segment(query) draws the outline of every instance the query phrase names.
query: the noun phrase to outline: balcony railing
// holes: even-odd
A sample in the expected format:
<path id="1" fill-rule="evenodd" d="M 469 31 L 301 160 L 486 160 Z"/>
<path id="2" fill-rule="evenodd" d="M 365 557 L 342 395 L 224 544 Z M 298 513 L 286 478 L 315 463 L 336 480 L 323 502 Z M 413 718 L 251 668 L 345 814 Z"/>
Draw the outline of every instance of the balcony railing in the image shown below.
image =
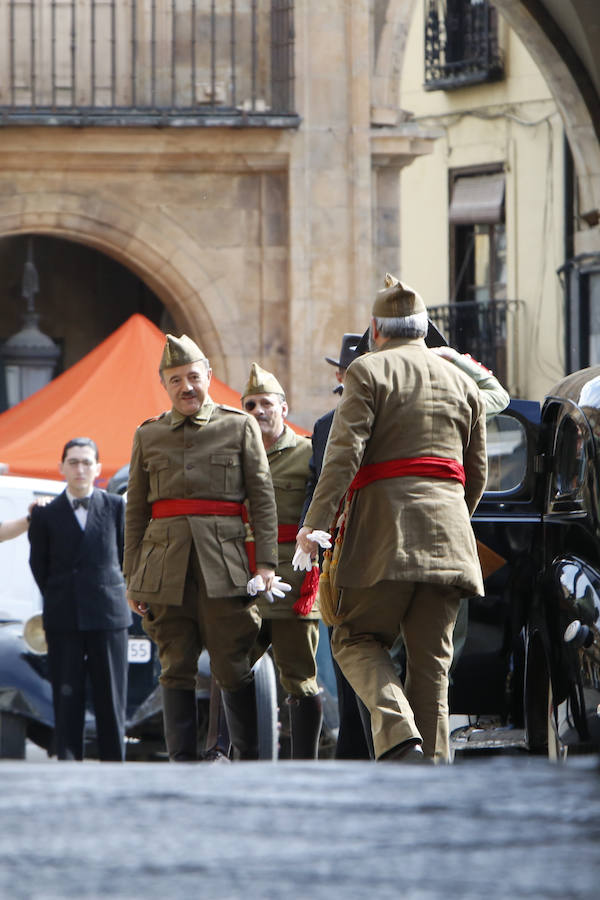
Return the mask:
<path id="1" fill-rule="evenodd" d="M 484 82 L 494 81 L 503 77 L 503 66 L 498 44 L 497 13 L 488 0 L 425 0 L 425 90 L 447 90 Z"/>
<path id="2" fill-rule="evenodd" d="M 296 127 L 300 119 L 294 112 L 294 0 L 86 0 L 0 0 L 0 125 L 139 125 Z"/>
<path id="3" fill-rule="evenodd" d="M 468 353 L 491 370 L 511 394 L 519 394 L 519 314 L 524 302 L 517 300 L 460 302 L 427 308 L 429 316 L 446 338 L 449 344 L 461 352 Z"/>

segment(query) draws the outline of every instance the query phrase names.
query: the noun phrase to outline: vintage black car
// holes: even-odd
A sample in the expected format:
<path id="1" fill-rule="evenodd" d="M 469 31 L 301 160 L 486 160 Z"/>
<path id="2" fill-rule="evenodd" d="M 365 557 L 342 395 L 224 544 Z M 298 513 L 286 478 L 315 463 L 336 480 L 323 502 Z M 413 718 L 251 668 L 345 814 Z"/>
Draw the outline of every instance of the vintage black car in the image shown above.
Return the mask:
<path id="1" fill-rule="evenodd" d="M 450 713 L 467 715 L 469 722 L 453 732 L 454 751 L 518 747 L 562 758 L 569 752 L 598 750 L 600 743 L 600 447 L 594 432 L 598 411 L 578 405 L 582 386 L 600 375 L 600 366 L 569 375 L 548 394 L 541 410 L 538 404 L 514 400 L 506 411 L 491 422 L 488 429 L 489 476 L 486 491 L 474 515 L 474 530 L 483 549 L 480 555 L 490 571 L 485 580 L 486 597 L 469 600 L 469 628 L 464 651 L 453 674 L 450 696 Z"/>

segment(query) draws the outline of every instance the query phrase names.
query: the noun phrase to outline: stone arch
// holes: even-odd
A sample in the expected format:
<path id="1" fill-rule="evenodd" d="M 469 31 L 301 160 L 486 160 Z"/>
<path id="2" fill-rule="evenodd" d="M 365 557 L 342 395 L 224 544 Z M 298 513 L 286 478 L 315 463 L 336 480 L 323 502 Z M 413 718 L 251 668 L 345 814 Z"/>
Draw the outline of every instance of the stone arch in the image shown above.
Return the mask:
<path id="1" fill-rule="evenodd" d="M 400 80 L 404 54 L 408 32 L 417 0 L 373 0 L 372 12 L 373 16 L 374 49 L 373 85 L 371 103 L 374 108 L 399 108 Z"/>
<path id="2" fill-rule="evenodd" d="M 581 216 L 585 222 L 589 217 L 592 225 L 600 213 L 600 122 L 599 97 L 581 59 L 552 18 L 541 10 L 537 19 L 520 0 L 495 0 L 495 5 L 513 30 L 518 34 L 540 70 L 557 104 L 565 127 L 574 161 L 578 181 Z M 570 11 L 575 20 L 580 16 L 576 4 L 566 1 L 564 13 Z"/>
<path id="3" fill-rule="evenodd" d="M 190 235 L 166 215 L 155 214 L 151 218 L 121 201 L 95 196 L 56 191 L 36 191 L 31 193 L 18 193 L 4 199 L 0 209 L 0 236 L 31 233 L 60 237 L 89 246 L 110 256 L 138 275 L 159 298 L 171 314 L 178 327 L 199 342 L 209 358 L 217 376 L 232 384 L 242 383 L 246 374 L 243 363 L 238 362 L 243 356 L 238 309 L 225 289 L 227 282 L 212 280 L 202 264 L 202 251 Z"/>

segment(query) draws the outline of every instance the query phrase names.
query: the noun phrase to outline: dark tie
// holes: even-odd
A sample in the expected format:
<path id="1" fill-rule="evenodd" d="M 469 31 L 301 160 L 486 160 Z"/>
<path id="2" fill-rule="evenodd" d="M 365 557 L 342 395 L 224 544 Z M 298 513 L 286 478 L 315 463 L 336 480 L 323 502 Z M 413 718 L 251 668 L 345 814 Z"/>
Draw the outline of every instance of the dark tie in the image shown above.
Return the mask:
<path id="1" fill-rule="evenodd" d="M 73 510 L 77 510 L 80 506 L 87 510 L 89 505 L 90 497 L 86 497 L 82 498 L 78 498 L 74 499 L 72 504 Z"/>

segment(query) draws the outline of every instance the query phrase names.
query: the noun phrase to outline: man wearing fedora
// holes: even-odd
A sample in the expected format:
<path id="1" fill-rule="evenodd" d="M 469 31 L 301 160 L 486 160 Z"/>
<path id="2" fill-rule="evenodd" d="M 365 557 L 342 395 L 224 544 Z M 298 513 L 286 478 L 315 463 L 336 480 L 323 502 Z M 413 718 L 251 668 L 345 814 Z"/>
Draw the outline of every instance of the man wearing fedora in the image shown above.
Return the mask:
<path id="1" fill-rule="evenodd" d="M 314 552 L 314 543 L 306 537 L 314 530 L 328 530 L 347 491 L 350 499 L 337 571 L 340 623 L 333 628 L 332 645 L 334 655 L 348 680 L 369 710 L 376 759 L 447 762 L 449 751 L 448 724 L 448 673 L 452 657 L 452 633 L 461 598 L 483 593 L 482 575 L 470 519 L 483 491 L 487 472 L 484 404 L 475 382 L 458 368 L 428 350 L 424 340 L 428 326 L 425 303 L 413 289 L 398 282 L 376 293 L 370 328 L 372 352 L 354 361 L 346 373 L 344 392 L 334 417 L 321 475 L 297 541 L 303 553 Z M 407 673 L 403 686 L 388 651 L 400 634 L 407 649 Z"/>
<path id="2" fill-rule="evenodd" d="M 212 371 L 203 352 L 189 337 L 168 335 L 160 364 L 160 376 L 173 407 L 167 412 L 142 424 L 135 433 L 130 468 L 126 515 L 124 568 L 130 607 L 143 617 L 143 628 L 159 649 L 165 737 L 171 761 L 197 760 L 197 706 L 195 693 L 198 657 L 205 646 L 209 652 L 212 673 L 221 687 L 231 742 L 243 760 L 259 757 L 255 688 L 249 655 L 261 626 L 255 603 L 248 598 L 247 586 L 251 573 L 262 577 L 266 591 L 272 587 L 277 559 L 277 519 L 271 476 L 258 425 L 253 418 L 236 409 L 214 403 L 208 394 Z M 254 531 L 254 542 L 249 541 L 246 500 Z"/>
<path id="3" fill-rule="evenodd" d="M 247 384 L 242 393 L 242 405 L 245 411 L 258 422 L 272 477 L 278 516 L 279 563 L 278 573 L 292 587 L 285 597 L 270 603 L 264 594 L 259 594 L 258 603 L 262 624 L 255 652 L 258 658 L 271 645 L 281 684 L 286 693 L 289 710 L 292 759 L 316 759 L 322 722 L 322 706 L 317 679 L 316 651 L 318 646 L 320 613 L 316 593 L 318 582 L 318 568 L 307 574 L 292 571 L 292 560 L 305 494 L 312 445 L 308 438 L 296 434 L 285 422 L 288 410 L 284 389 L 273 374 L 253 362 Z"/>

